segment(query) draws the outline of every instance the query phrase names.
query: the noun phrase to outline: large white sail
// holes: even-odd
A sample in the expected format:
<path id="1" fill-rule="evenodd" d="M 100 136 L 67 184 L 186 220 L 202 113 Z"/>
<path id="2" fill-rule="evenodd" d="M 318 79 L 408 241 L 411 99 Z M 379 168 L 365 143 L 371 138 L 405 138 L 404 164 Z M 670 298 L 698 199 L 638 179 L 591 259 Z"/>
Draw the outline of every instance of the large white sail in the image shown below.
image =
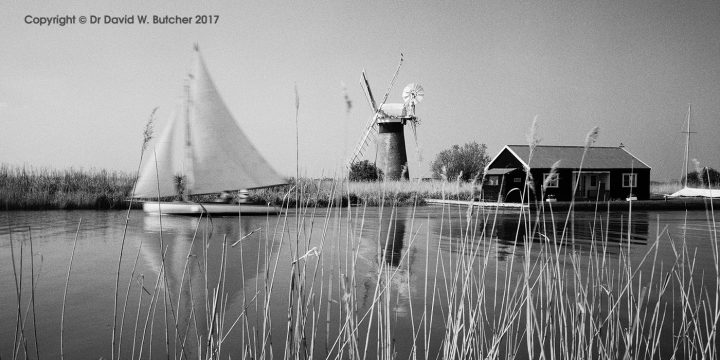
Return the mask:
<path id="1" fill-rule="evenodd" d="M 181 109 L 169 129 L 158 139 L 157 153 L 158 163 L 158 177 L 155 172 L 154 159 L 149 156 L 138 180 L 135 192 L 136 197 L 157 197 L 157 182 L 160 182 L 160 197 L 176 195 L 175 179 L 176 175 L 185 175 L 188 194 L 201 194 L 212 193 L 228 190 L 249 189 L 283 184 L 287 182 L 274 170 L 254 147 L 239 127 L 222 100 L 207 70 L 199 51 L 196 48 L 193 74 L 189 80 L 190 90 L 187 103 L 189 107 L 185 115 Z M 186 138 L 176 135 L 178 128 L 183 135 L 189 129 L 189 153 L 185 146 Z M 168 161 L 161 166 L 161 161 Z"/>
<path id="2" fill-rule="evenodd" d="M 284 184 L 285 180 L 281 178 L 254 147 L 235 121 L 219 95 L 208 73 L 201 54 L 197 52 L 191 97 L 192 98 L 190 124 L 191 139 L 194 158 L 194 176 L 193 193 L 211 193 L 223 190 L 246 189 Z"/>

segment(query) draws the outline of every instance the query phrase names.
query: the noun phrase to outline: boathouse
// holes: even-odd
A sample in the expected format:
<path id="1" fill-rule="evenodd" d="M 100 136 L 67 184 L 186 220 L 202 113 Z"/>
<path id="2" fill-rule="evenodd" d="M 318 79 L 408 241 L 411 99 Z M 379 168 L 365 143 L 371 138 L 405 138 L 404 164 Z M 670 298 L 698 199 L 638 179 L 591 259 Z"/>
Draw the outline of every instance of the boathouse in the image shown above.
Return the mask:
<path id="1" fill-rule="evenodd" d="M 650 167 L 625 149 L 622 145 L 618 147 L 589 147 L 583 160 L 584 146 L 536 146 L 531 159 L 529 145 L 507 145 L 486 165 L 483 189 L 483 197 L 490 201 L 519 202 L 523 192 L 523 186 L 526 182 L 526 169 L 530 170 L 530 176 L 527 182 L 531 191 L 526 195 L 532 201 L 542 199 L 555 199 L 559 201 L 570 201 L 573 196 L 573 188 L 577 181 L 576 200 L 591 201 L 624 200 L 633 195 L 639 200 L 648 199 L 650 194 Z M 550 178 L 544 190 L 543 183 L 550 175 L 552 167 L 558 160 L 557 175 Z"/>

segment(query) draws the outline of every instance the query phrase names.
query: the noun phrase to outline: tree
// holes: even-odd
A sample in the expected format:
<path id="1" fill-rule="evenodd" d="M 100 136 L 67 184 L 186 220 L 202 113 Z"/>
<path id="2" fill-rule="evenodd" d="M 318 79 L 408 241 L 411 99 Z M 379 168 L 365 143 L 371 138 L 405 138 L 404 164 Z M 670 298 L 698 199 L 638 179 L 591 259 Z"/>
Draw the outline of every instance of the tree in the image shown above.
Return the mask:
<path id="1" fill-rule="evenodd" d="M 431 166 L 431 170 L 434 178 L 440 178 L 443 173 L 443 168 L 445 168 L 445 174 L 448 179 L 455 179 L 462 173 L 461 180 L 468 181 L 482 174 L 484 168 L 490 160 L 487 154 L 487 148 L 485 144 L 479 144 L 473 141 L 460 146 L 455 144 L 450 148 L 442 151 L 437 155 Z"/>
<path id="2" fill-rule="evenodd" d="M 377 168 L 377 166 L 367 160 L 357 162 L 353 163 L 350 168 L 349 179 L 351 181 L 373 181 L 382 180 L 383 174 L 381 170 Z"/>
<path id="3" fill-rule="evenodd" d="M 705 167 L 701 169 L 700 168 L 701 174 L 695 171 L 688 173 L 687 178 L 688 185 L 696 187 L 700 187 L 703 186 L 707 188 L 708 184 L 712 187 L 716 187 L 720 185 L 720 172 L 712 168 L 708 167 Z M 683 184 L 686 178 L 683 176 L 681 180 Z"/>

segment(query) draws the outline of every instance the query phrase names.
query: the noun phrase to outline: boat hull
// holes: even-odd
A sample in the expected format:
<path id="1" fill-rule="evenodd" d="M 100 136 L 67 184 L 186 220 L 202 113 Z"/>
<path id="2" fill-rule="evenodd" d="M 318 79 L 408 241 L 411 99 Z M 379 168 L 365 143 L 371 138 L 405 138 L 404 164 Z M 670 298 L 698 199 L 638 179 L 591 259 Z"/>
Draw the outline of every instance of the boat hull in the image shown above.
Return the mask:
<path id="1" fill-rule="evenodd" d="M 274 206 L 264 205 L 240 204 L 208 203 L 174 202 L 145 202 L 143 205 L 143 211 L 149 214 L 158 215 L 194 215 L 207 214 L 217 216 L 238 216 L 239 214 L 246 215 L 275 215 L 280 213 L 280 208 Z"/>

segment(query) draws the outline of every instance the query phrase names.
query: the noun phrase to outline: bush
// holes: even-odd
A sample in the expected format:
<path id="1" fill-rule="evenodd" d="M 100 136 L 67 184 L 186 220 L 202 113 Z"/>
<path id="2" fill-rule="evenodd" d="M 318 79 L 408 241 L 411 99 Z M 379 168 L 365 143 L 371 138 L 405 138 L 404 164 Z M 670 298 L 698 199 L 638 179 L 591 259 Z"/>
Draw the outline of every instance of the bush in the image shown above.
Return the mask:
<path id="1" fill-rule="evenodd" d="M 450 148 L 442 151 L 437 155 L 431 166 L 431 170 L 434 178 L 441 178 L 443 173 L 443 168 L 445 168 L 445 174 L 450 181 L 461 175 L 461 179 L 465 181 L 481 176 L 484 168 L 490 160 L 487 154 L 487 148 L 485 144 L 479 144 L 473 141 L 460 146 L 455 144 Z"/>
<path id="2" fill-rule="evenodd" d="M 353 163 L 350 168 L 349 179 L 351 181 L 373 181 L 382 180 L 383 174 L 381 170 L 377 168 L 376 164 L 371 163 L 367 160 L 357 162 Z"/>
<path id="3" fill-rule="evenodd" d="M 720 172 L 712 168 L 708 167 L 705 167 L 699 170 L 702 172 L 699 175 L 698 171 L 695 171 L 688 173 L 687 178 L 688 185 L 696 187 L 708 186 L 715 187 L 720 186 Z M 685 180 L 685 177 L 682 178 L 682 184 Z"/>

